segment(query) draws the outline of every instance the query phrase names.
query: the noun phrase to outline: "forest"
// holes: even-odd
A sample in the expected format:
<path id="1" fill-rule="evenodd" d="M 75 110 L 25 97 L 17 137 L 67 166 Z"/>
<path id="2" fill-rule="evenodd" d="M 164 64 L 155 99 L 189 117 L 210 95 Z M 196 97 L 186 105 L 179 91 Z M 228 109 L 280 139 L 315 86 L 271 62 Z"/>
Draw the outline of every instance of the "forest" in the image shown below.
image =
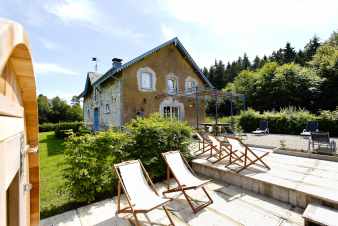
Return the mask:
<path id="1" fill-rule="evenodd" d="M 317 113 L 322 110 L 334 110 L 338 104 L 338 32 L 333 32 L 328 40 L 321 42 L 319 38 L 315 36 L 306 43 L 303 49 L 295 50 L 291 43 L 287 42 L 285 47 L 272 52 L 271 55 L 262 57 L 256 56 L 251 62 L 246 53 L 233 62 L 229 62 L 225 65 L 221 60 L 215 60 L 215 63 L 209 68 L 204 67 L 203 72 L 214 86 L 216 89 L 244 94 L 245 98 L 246 106 L 262 112 L 274 110 L 278 111 L 284 108 L 291 106 L 308 110 L 313 113 Z M 225 100 L 219 103 L 222 115 L 230 114 L 226 107 L 229 101 Z M 210 101 L 208 109 L 208 114 L 213 114 L 214 102 Z M 237 113 L 241 107 L 237 105 Z"/>

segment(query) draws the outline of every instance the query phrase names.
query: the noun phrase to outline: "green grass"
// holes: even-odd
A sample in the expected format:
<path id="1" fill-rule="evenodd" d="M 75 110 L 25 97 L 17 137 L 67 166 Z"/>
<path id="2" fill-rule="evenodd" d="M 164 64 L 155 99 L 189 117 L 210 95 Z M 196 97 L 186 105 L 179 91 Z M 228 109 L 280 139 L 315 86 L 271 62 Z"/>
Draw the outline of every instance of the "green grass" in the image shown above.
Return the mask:
<path id="1" fill-rule="evenodd" d="M 67 194 L 68 193 L 62 191 L 64 180 L 62 173 L 64 158 L 63 151 L 64 153 L 64 140 L 56 138 L 54 135 L 54 132 L 44 132 L 39 134 L 39 141 L 40 163 L 40 208 L 41 206 L 40 213 L 42 218 L 57 214 L 73 208 L 77 205 Z"/>

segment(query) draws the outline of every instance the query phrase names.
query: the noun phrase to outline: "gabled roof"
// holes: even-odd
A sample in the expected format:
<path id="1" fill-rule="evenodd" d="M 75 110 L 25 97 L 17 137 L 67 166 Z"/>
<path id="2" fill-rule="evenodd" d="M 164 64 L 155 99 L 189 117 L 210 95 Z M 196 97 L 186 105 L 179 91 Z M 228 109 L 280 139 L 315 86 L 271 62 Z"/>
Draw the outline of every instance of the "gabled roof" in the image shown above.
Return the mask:
<path id="1" fill-rule="evenodd" d="M 139 56 L 128 62 L 117 68 L 112 68 L 109 70 L 104 74 L 95 80 L 91 85 L 95 86 L 100 84 L 107 80 L 109 78 L 115 76 L 120 72 L 132 65 L 142 60 L 152 54 L 162 49 L 163 48 L 173 44 L 175 46 L 176 46 L 179 51 L 183 56 L 189 63 L 195 71 L 200 77 L 209 87 L 213 87 L 213 86 L 203 73 L 201 70 L 187 51 L 177 37 L 174 38 L 154 48 Z M 86 94 L 86 88 L 80 96 L 81 97 L 85 96 Z M 87 86 L 87 81 L 86 84 Z"/>
<path id="2" fill-rule="evenodd" d="M 84 97 L 87 93 L 89 89 L 90 86 L 93 86 L 94 82 L 99 78 L 103 75 L 102 74 L 95 72 L 88 72 L 87 75 L 85 87 L 84 91 L 78 96 L 80 97 Z"/>

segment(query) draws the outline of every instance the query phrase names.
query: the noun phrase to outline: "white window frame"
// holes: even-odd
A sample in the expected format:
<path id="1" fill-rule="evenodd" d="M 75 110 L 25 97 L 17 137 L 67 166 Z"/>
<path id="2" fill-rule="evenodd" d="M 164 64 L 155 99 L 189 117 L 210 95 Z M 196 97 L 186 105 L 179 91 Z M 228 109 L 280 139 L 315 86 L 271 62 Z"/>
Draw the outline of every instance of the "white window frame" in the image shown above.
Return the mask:
<path id="1" fill-rule="evenodd" d="M 138 69 L 137 73 L 137 77 L 138 87 L 139 91 L 146 92 L 152 92 L 156 90 L 156 75 L 154 71 L 150 68 L 148 67 L 144 67 L 139 69 Z M 150 86 L 144 86 L 144 81 L 143 83 L 144 76 L 147 76 L 150 75 Z"/>
<path id="2" fill-rule="evenodd" d="M 163 117 L 165 118 L 169 118 L 173 120 L 180 120 L 180 107 L 178 106 L 173 106 L 167 105 L 163 107 Z M 176 114 L 174 114 L 174 108 Z"/>
<path id="3" fill-rule="evenodd" d="M 105 106 L 105 112 L 106 114 L 110 113 L 110 105 L 107 103 Z"/>
<path id="4" fill-rule="evenodd" d="M 195 93 L 197 85 L 198 84 L 196 80 L 189 77 L 185 80 L 185 93 L 187 94 L 191 94 Z M 190 84 L 192 85 L 189 85 Z"/>
<path id="5" fill-rule="evenodd" d="M 141 75 L 141 89 L 146 90 L 152 90 L 153 86 L 153 80 L 152 76 L 153 77 L 151 73 L 147 72 L 142 72 Z"/>
<path id="6" fill-rule="evenodd" d="M 172 95 L 176 95 L 178 92 L 178 80 L 176 78 L 170 77 L 172 78 L 168 78 L 167 81 L 167 88 L 168 94 Z M 172 82 L 173 87 L 169 87 L 169 81 L 173 81 Z"/>

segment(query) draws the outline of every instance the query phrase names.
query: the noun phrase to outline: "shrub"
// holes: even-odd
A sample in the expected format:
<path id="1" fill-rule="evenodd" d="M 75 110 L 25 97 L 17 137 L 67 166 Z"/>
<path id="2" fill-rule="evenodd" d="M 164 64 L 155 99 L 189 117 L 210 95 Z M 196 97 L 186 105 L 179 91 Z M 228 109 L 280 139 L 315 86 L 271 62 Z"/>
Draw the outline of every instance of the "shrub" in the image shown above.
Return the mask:
<path id="1" fill-rule="evenodd" d="M 72 136 L 66 141 L 64 154 L 65 156 L 65 162 L 64 177 L 66 181 L 65 186 L 66 191 L 76 200 L 80 202 L 90 202 L 101 196 L 111 195 L 113 193 L 114 183 L 116 180 L 112 173 L 112 166 L 113 164 L 121 161 L 120 157 L 125 144 L 129 143 L 128 135 L 125 133 L 108 131 L 95 134 L 88 134 L 81 136 Z"/>
<path id="2" fill-rule="evenodd" d="M 75 132 L 78 132 L 80 128 L 83 124 L 83 122 L 79 122 L 75 121 L 77 122 L 68 122 L 50 123 L 44 123 L 39 125 L 39 130 L 40 132 L 55 131 L 56 129 L 63 130 L 67 130 L 72 129 L 74 133 Z"/>
<path id="3" fill-rule="evenodd" d="M 150 118 L 138 118 L 132 121 L 126 126 L 131 136 L 132 142 L 127 145 L 124 154 L 123 159 L 140 159 L 149 173 L 152 178 L 153 176 L 156 180 L 160 180 L 165 175 L 165 166 L 162 158 L 161 153 L 171 150 L 180 150 L 182 154 L 188 157 L 188 146 L 190 141 L 192 130 L 188 124 L 173 120 L 164 119 L 157 114 L 153 114 Z"/>
<path id="4" fill-rule="evenodd" d="M 246 111 L 242 111 L 239 116 L 234 117 L 238 122 L 245 132 L 250 132 L 256 129 L 259 125 L 259 120 L 267 120 L 269 124 L 269 128 L 271 133 L 292 134 L 300 134 L 306 126 L 309 121 L 319 121 L 319 129 L 322 131 L 329 131 L 331 136 L 338 136 L 338 109 L 335 111 L 321 111 L 320 115 L 316 116 L 303 109 L 299 109 L 290 107 L 281 110 L 280 112 L 265 112 L 261 114 L 258 112 L 251 109 Z"/>
<path id="5" fill-rule="evenodd" d="M 112 196 L 116 178 L 112 172 L 112 167 L 114 163 L 134 159 L 140 159 L 151 176 L 157 180 L 162 179 L 165 173 L 165 166 L 161 156 L 161 152 L 179 149 L 182 153 L 188 157 L 188 147 L 190 140 L 192 130 L 187 124 L 162 118 L 158 115 L 153 115 L 148 118 L 138 118 L 127 124 L 125 131 L 108 131 L 95 134 L 87 134 L 79 136 L 73 135 L 66 141 L 65 150 L 65 166 L 64 175 L 66 182 L 65 187 L 72 197 L 81 202 L 90 202 L 95 200 L 100 197 Z"/>

